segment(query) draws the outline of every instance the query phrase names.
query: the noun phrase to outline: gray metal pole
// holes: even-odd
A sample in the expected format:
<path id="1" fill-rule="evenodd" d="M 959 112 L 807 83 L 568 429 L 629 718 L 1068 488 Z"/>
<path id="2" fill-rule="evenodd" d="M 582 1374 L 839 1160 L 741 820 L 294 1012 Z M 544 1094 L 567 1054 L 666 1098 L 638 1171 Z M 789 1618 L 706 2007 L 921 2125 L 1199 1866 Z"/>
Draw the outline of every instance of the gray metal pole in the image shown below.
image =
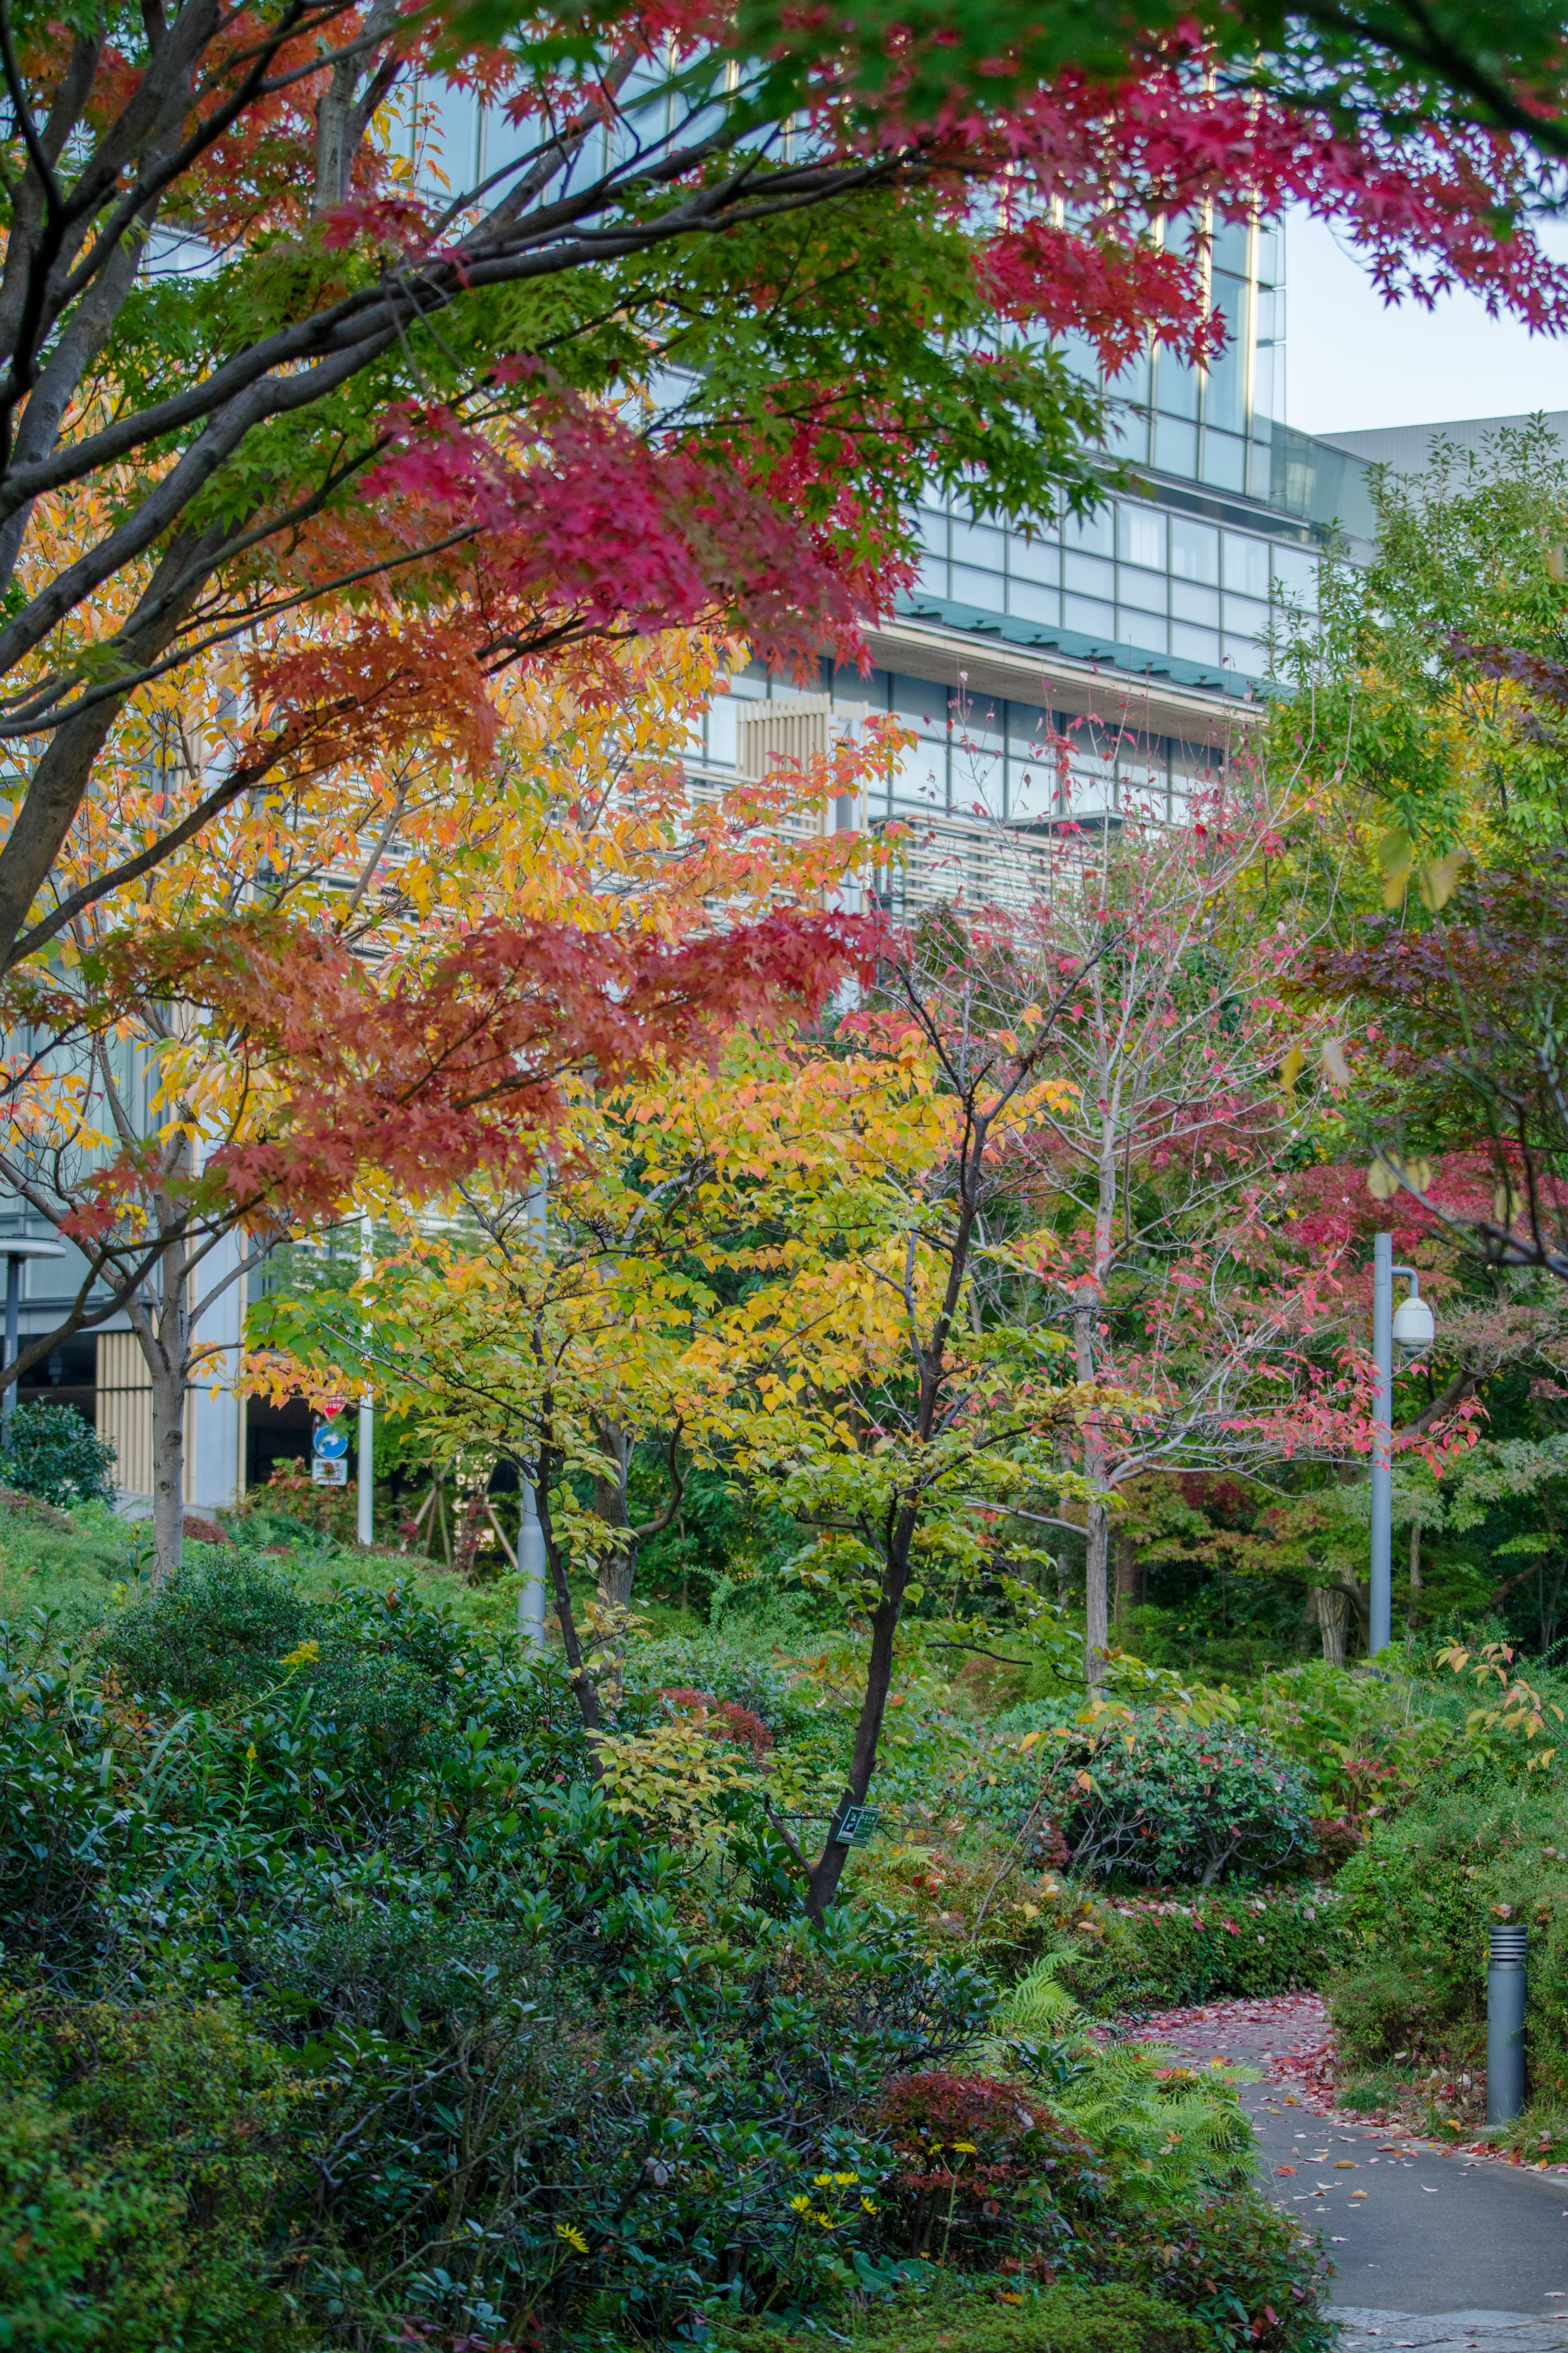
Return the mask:
<path id="1" fill-rule="evenodd" d="M 544 1651 L 547 1589 L 547 1565 L 542 1524 L 539 1520 L 534 1483 L 527 1477 L 525 1465 L 519 1468 L 522 1472 L 518 1558 L 521 1583 L 518 1602 L 518 1629 L 521 1642 L 540 1655 Z M 542 1178 L 529 1190 L 527 1212 L 534 1244 L 542 1259 L 546 1247 L 547 1192 Z"/>
<path id="2" fill-rule="evenodd" d="M 1371 1483 L 1370 1653 L 1375 1657 L 1392 1640 L 1392 1492 L 1393 1280 L 1392 1237 L 1385 1231 L 1374 1237 L 1373 1303 L 1373 1426 Z"/>
<path id="3" fill-rule="evenodd" d="M 19 1345 L 19 1297 L 23 1258 L 16 1253 L 7 1253 L 6 1265 L 5 1324 L 5 1363 L 15 1364 Z M 9 1447 L 12 1418 L 16 1399 L 16 1382 L 13 1379 L 7 1382 L 0 1398 L 0 1448 Z"/>
<path id="4" fill-rule="evenodd" d="M 357 1482 L 357 1541 L 367 1546 L 374 1541 L 374 1406 L 367 1391 L 358 1409 Z M 372 1222 L 368 1212 L 361 1216 L 361 1280 L 368 1276 L 372 1266 Z"/>
<path id="5" fill-rule="evenodd" d="M 1488 1981 L 1487 2120 L 1489 2126 L 1510 2123 L 1521 2114 L 1525 2101 L 1525 2026 L 1527 1990 L 1527 1928 L 1510 1923 L 1490 1929 Z"/>

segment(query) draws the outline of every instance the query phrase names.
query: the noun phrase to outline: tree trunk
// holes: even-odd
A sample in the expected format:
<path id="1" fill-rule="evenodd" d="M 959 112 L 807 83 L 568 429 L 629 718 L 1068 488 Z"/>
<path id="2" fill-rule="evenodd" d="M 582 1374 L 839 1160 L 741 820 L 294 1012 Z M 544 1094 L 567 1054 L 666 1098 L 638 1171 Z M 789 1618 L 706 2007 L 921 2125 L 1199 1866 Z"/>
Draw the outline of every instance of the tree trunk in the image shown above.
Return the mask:
<path id="1" fill-rule="evenodd" d="M 1407 1615 L 1407 1627 L 1414 1631 L 1423 1623 L 1419 1598 L 1422 1592 L 1421 1524 L 1417 1519 L 1412 1523 L 1409 1544 L 1408 1579 L 1410 1600 Z"/>
<path id="2" fill-rule="evenodd" d="M 847 1808 L 863 1804 L 873 1776 L 890 1684 L 896 1637 L 903 1597 L 909 1579 L 909 1557 L 919 1514 L 907 1504 L 900 1512 L 888 1547 L 888 1564 L 880 1601 L 871 1619 L 871 1643 L 864 1694 L 846 1794 L 835 1811 L 825 1847 L 816 1865 L 808 1867 L 807 1917 L 819 1926 L 835 1896 L 851 1849 L 837 1835 Z"/>
<path id="3" fill-rule="evenodd" d="M 188 1264 L 182 1244 L 171 1243 L 161 1252 L 157 1266 L 157 1297 L 130 1302 L 131 1320 L 150 1377 L 153 1452 L 153 1585 L 161 1586 L 177 1572 L 183 1559 L 184 1409 L 192 1352 L 188 1287 Z"/>
<path id="4" fill-rule="evenodd" d="M 1347 1598 L 1334 1588 L 1312 1588 L 1310 1602 L 1310 1613 L 1320 1627 L 1323 1661 L 1330 1665 L 1342 1667 L 1345 1664 L 1348 1608 Z"/>
<path id="5" fill-rule="evenodd" d="M 1120 1630 L 1126 1613 L 1143 1605 L 1147 1591 L 1147 1576 L 1134 1540 L 1129 1535 L 1121 1534 L 1115 1540 L 1113 1554 L 1115 1567 L 1114 1590 L 1114 1622 Z"/>
<path id="6" fill-rule="evenodd" d="M 152 1418 L 153 1472 L 153 1521 L 154 1543 L 153 1584 L 160 1587 L 179 1569 L 183 1557 L 185 1365 L 169 1366 L 163 1347 L 155 1345 L 149 1355 L 152 1386 Z"/>
<path id="7" fill-rule="evenodd" d="M 627 1487 L 631 1440 L 624 1426 L 605 1419 L 595 1424 L 595 1436 L 601 1451 L 614 1466 L 608 1475 L 595 1474 L 593 1509 L 609 1533 L 600 1562 L 596 1592 L 601 1608 L 622 1613 L 630 1608 L 635 1581 L 637 1546 L 629 1540 L 616 1541 L 629 1527 Z"/>
<path id="8" fill-rule="evenodd" d="M 1109 1643 L 1108 1582 L 1109 1511 L 1104 1502 L 1096 1502 L 1089 1506 L 1087 1533 L 1085 1665 L 1087 1681 L 1092 1693 L 1104 1689 L 1106 1680 L 1105 1662 Z"/>
<path id="9" fill-rule="evenodd" d="M 1105 1687 L 1105 1657 L 1109 1643 L 1109 1511 L 1105 1502 L 1097 1500 L 1089 1505 L 1086 1523 L 1085 1673 L 1090 1694 L 1099 1694 Z M 1099 1308 L 1099 1286 L 1086 1286 L 1073 1313 L 1076 1378 L 1086 1386 L 1095 1379 L 1093 1318 Z M 1099 1486 L 1103 1477 L 1105 1452 L 1099 1428 L 1091 1416 L 1083 1426 L 1083 1462 L 1086 1478 Z"/>

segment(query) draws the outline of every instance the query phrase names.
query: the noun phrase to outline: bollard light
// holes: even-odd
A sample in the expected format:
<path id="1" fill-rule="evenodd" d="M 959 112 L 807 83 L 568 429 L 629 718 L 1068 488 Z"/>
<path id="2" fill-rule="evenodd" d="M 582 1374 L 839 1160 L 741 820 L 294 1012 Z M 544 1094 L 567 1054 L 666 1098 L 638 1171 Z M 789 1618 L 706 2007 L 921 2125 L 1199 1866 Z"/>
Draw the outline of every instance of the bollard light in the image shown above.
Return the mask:
<path id="1" fill-rule="evenodd" d="M 1527 1988 L 1527 1928 L 1513 1923 L 1491 1927 L 1489 1934 L 1488 1990 L 1487 2126 L 1505 2125 L 1516 2119 L 1523 2108 L 1525 2097 L 1525 2023 Z"/>

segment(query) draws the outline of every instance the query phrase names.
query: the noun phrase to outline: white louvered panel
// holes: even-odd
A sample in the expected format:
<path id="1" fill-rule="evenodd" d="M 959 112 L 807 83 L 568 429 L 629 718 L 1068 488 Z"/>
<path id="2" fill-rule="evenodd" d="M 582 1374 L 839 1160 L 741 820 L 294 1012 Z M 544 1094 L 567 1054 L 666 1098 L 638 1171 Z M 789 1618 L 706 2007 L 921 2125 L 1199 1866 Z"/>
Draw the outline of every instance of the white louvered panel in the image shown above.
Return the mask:
<path id="1" fill-rule="evenodd" d="M 132 1493 L 151 1497 L 153 1487 L 153 1458 L 151 1379 L 134 1333 L 109 1331 L 97 1336 L 97 1429 L 100 1435 L 116 1447 L 115 1482 Z M 187 1390 L 184 1409 L 185 1502 L 189 1503 L 193 1450 L 195 1395 Z"/>

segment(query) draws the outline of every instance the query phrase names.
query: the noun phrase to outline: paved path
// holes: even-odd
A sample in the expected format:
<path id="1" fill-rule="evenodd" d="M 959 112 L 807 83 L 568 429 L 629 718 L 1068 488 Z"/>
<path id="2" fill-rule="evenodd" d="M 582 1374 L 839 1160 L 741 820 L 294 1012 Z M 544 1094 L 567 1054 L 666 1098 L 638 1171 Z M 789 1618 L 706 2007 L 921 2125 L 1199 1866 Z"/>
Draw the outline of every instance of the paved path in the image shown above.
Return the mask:
<path id="1" fill-rule="evenodd" d="M 1342 2353 L 1391 2353 L 1394 2347 L 1415 2347 L 1423 2353 L 1568 2353 L 1568 2174 L 1520 2168 L 1429 2145 L 1383 2126 L 1365 2126 L 1333 2113 L 1327 2082 L 1328 2034 L 1321 2003 L 1292 1997 L 1279 2002 L 1228 2003 L 1152 2020 L 1144 2031 L 1204 2063 L 1216 2056 L 1260 2069 L 1265 2080 L 1241 2088 L 1257 2133 L 1263 2181 L 1273 2199 L 1318 2230 L 1335 2270 L 1333 2311 L 1342 2321 Z"/>

